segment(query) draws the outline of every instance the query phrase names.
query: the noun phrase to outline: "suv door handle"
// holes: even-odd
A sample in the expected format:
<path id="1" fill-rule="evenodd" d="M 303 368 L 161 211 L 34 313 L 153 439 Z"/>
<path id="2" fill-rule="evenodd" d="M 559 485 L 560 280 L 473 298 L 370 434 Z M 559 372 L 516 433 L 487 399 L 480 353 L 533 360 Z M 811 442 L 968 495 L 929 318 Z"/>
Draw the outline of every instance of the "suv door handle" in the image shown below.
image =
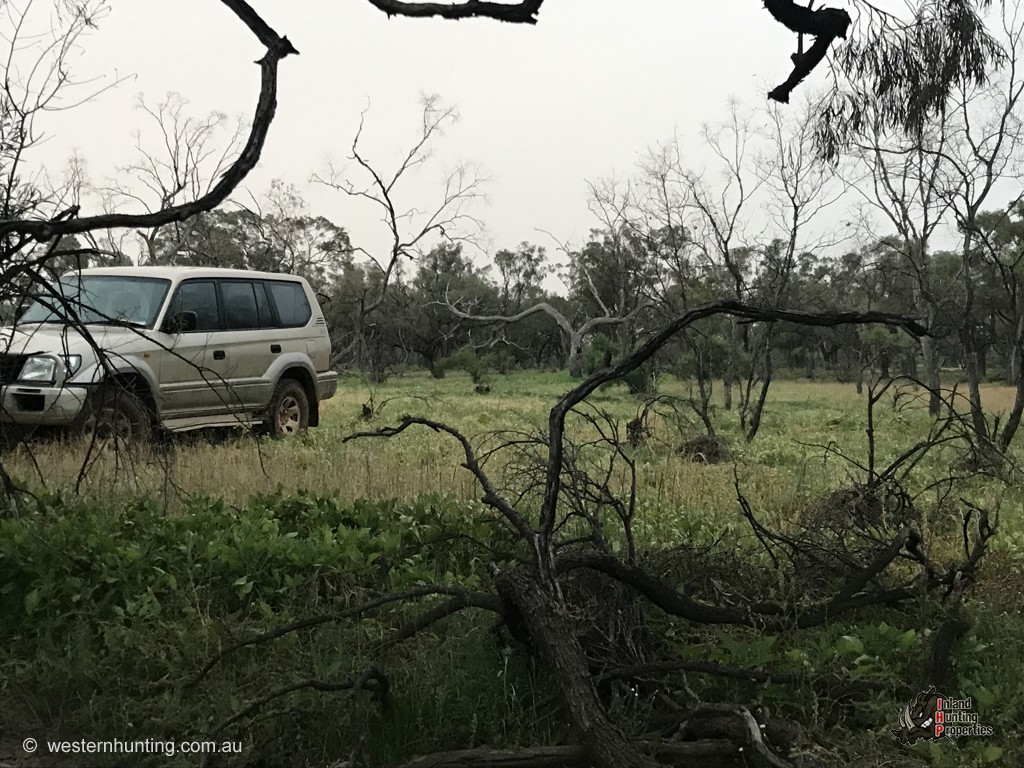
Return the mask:
<path id="1" fill-rule="evenodd" d="M 281 345 L 279 344 L 271 344 L 270 349 L 271 353 L 280 353 L 281 351 Z"/>
<path id="2" fill-rule="evenodd" d="M 221 360 L 225 359 L 226 355 L 224 350 L 215 350 L 213 353 L 213 360 Z"/>

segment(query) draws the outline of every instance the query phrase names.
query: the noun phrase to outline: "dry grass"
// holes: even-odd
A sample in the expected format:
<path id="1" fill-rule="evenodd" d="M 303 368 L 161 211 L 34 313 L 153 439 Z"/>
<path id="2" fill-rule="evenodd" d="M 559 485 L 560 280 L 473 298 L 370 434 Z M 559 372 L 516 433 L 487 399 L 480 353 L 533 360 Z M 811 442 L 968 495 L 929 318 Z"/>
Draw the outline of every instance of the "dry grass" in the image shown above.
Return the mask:
<path id="1" fill-rule="evenodd" d="M 177 438 L 168 451 L 118 457 L 103 455 L 81 483 L 81 492 L 90 497 L 156 495 L 172 509 L 182 494 L 216 496 L 236 504 L 255 494 L 300 489 L 337 495 L 340 499 L 411 499 L 426 493 L 475 499 L 479 494 L 469 474 L 459 466 L 462 457 L 454 441 L 426 430 L 412 431 L 390 440 L 369 439 L 341 444 L 344 435 L 393 423 L 405 412 L 442 420 L 479 439 L 498 430 L 541 428 L 546 421 L 548 409 L 572 383 L 562 374 L 528 374 L 498 377 L 489 396 L 475 395 L 467 378 L 455 375 L 439 382 L 421 374 L 393 380 L 373 392 L 377 404 L 392 398 L 370 424 L 361 420 L 361 405 L 369 399 L 368 387 L 352 379 L 346 380 L 335 397 L 323 405 L 321 427 L 293 442 L 258 441 L 243 433 Z M 781 382 L 773 386 L 762 430 L 756 442 L 748 446 L 741 441 L 735 413 L 719 410 L 716 417 L 724 436 L 731 441 L 746 496 L 768 514 L 789 518 L 796 507 L 824 489 L 849 480 L 849 466 L 833 459 L 825 463 L 823 446 L 832 440 L 852 455 L 864 457 L 863 400 L 848 383 Z M 695 422 L 684 435 L 670 419 L 654 418 L 652 442 L 635 453 L 640 468 L 641 498 L 657 508 L 683 508 L 704 514 L 735 513 L 734 465 L 705 466 L 678 455 L 676 449 L 685 436 L 699 433 Z M 4 459 L 9 473 L 32 486 L 64 491 L 76 485 L 86 448 L 53 440 L 21 448 Z M 883 457 L 924 432 L 928 424 L 920 408 L 903 413 L 881 406 L 877 414 Z M 592 404 L 611 413 L 621 427 L 636 414 L 637 402 L 620 387 L 595 394 Z M 983 395 L 988 406 L 1012 402 L 1012 389 L 987 386 Z M 665 391 L 683 394 L 682 385 L 668 381 Z M 490 471 L 500 479 L 501 468 L 492 464 Z"/>
<path id="2" fill-rule="evenodd" d="M 259 442 L 242 434 L 177 439 L 167 452 L 125 457 L 104 456 L 85 478 L 81 493 L 100 500 L 152 495 L 177 509 L 183 494 L 208 495 L 238 504 L 257 493 L 306 489 L 348 501 L 357 498 L 409 500 L 426 493 L 473 499 L 479 496 L 453 440 L 426 430 L 411 431 L 391 440 L 365 440 L 341 444 L 344 435 L 394 423 L 405 412 L 445 421 L 480 439 L 498 430 L 544 428 L 548 409 L 572 383 L 563 375 L 530 373 L 496 378 L 489 396 L 476 395 L 468 378 L 456 375 L 439 382 L 419 374 L 391 381 L 374 392 L 376 403 L 394 397 L 370 424 L 359 417 L 370 391 L 352 379 L 323 407 L 322 426 L 295 442 Z M 676 451 L 684 439 L 699 433 L 696 418 L 681 432 L 672 418 L 654 418 L 650 443 L 635 451 L 645 509 L 636 526 L 638 538 L 659 548 L 720 538 L 725 549 L 751 536 L 737 510 L 734 471 L 754 509 L 772 527 L 790 522 L 826 489 L 851 482 L 850 465 L 827 455 L 822 446 L 832 442 L 862 462 L 865 454 L 864 402 L 852 385 L 782 381 L 773 387 L 761 433 L 751 446 L 742 441 L 736 415 L 719 409 L 714 418 L 736 462 L 711 466 L 691 461 Z M 423 634 L 387 666 L 396 694 L 395 730 L 381 729 L 376 747 L 394 759 L 402 750 L 431 751 L 438 717 L 451 724 L 501 722 L 502 733 L 540 740 L 535 701 L 544 696 L 545 725 L 555 722 L 546 691 L 531 671 L 508 677 L 510 655 L 495 659 L 491 643 L 479 642 L 485 629 L 466 620 L 440 635 Z M 1020 721 L 1021 695 L 1006 670 L 1019 668 L 1021 587 L 1024 582 L 1024 490 L 1005 491 L 994 483 L 973 482 L 966 496 L 989 508 L 1001 494 L 1003 530 L 969 604 L 976 627 L 957 654 L 958 695 L 992 698 L 981 712 L 983 722 L 994 724 L 1008 756 L 1020 740 L 1013 729 Z M 103 692 L 128 690 L 147 697 L 142 704 L 93 692 L 97 661 L 89 656 L 87 672 L 69 676 L 59 665 L 81 663 L 74 642 L 55 661 L 31 647 L 32 660 L 16 660 L 33 687 L 48 691 L 31 665 L 53 664 L 58 672 L 43 680 L 89 680 L 89 706 L 121 727 L 125 712 L 158 711 L 162 722 L 205 722 L 211 700 L 226 711 L 237 708 L 238 693 L 283 676 L 333 675 L 359 641 L 338 627 L 310 642 L 281 648 L 267 657 L 246 657 L 218 683 L 181 702 L 151 697 L 155 684 L 104 685 Z M 774 650 L 805 655 L 820 671 L 849 664 L 853 676 L 890 681 L 907 674 L 873 615 L 783 640 Z M 880 694 L 876 703 L 849 713 L 857 724 L 832 731 L 829 757 L 852 766 L 911 765 L 910 752 L 897 748 L 890 734 L 899 702 Z M 5 457 L 6 468 L 22 481 L 60 491 L 75 485 L 85 448 L 51 440 Z M 785 661 L 766 653 L 761 636 L 721 629 L 691 635 L 692 627 L 676 626 L 672 638 L 689 652 L 721 654 L 736 666 L 774 666 Z M 896 411 L 886 399 L 877 410 L 880 462 L 918 440 L 929 426 L 924 404 Z M 162 658 L 166 637 L 189 645 L 185 660 L 202 651 L 206 628 L 193 639 L 184 617 L 164 609 L 158 636 L 142 621 L 131 626 L 131 651 L 142 658 Z M 639 406 L 621 387 L 597 393 L 592 405 L 607 410 L 623 429 Z M 313 726 L 337 721 L 335 698 L 304 700 L 300 716 Z M 981 766 L 983 741 L 967 739 L 943 765 Z M 916 610 L 885 616 L 903 631 L 933 625 L 934 617 Z M 835 650 L 838 639 L 859 638 L 872 649 L 855 660 Z M 926 478 L 945 472 L 950 457 L 938 455 L 921 467 Z M 785 704 L 819 726 L 816 696 L 804 711 L 799 698 Z M 988 387 L 983 394 L 988 404 L 1011 402 L 1008 388 Z M 959 558 L 959 528 L 946 521 L 945 533 Z M 212 638 L 220 639 L 220 619 L 207 617 Z M 682 395 L 683 386 L 669 380 L 663 391 Z M 109 680 L 125 673 L 106 659 Z M 498 460 L 489 469 L 497 477 L 503 468 Z M 929 546 L 942 544 L 924 530 Z"/>

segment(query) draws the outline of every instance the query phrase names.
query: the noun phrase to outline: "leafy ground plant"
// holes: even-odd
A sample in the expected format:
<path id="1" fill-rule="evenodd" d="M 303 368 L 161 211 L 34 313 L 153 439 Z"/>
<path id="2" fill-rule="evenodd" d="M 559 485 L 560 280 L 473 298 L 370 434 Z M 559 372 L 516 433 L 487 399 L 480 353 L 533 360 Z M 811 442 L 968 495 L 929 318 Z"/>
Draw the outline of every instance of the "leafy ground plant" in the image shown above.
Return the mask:
<path id="1" fill-rule="evenodd" d="M 459 749 L 463 759 L 480 759 L 486 749 L 507 748 L 526 758 L 545 745 L 567 760 L 578 741 L 547 664 L 517 628 L 493 610 L 469 606 L 450 614 L 459 595 L 433 592 L 440 586 L 493 596 L 495 574 L 530 562 L 519 536 L 468 494 L 453 452 L 428 429 L 416 435 L 416 423 L 388 440 L 334 442 L 357 424 L 364 391 L 356 386 L 339 397 L 323 435 L 285 453 L 269 445 L 262 456 L 271 471 L 318 484 L 315 492 L 278 491 L 263 477 L 252 441 L 182 445 L 173 457 L 180 473 L 197 473 L 216 460 L 223 463 L 217 497 L 177 497 L 172 504 L 145 484 L 143 460 L 137 484 L 97 498 L 40 492 L 37 512 L 0 524 L 0 599 L 5 617 L 0 702 L 7 733 L 135 738 L 216 733 L 245 743 L 245 753 L 222 764 L 400 764 L 417 756 Z M 666 612 L 588 568 L 557 575 L 600 703 L 612 723 L 634 742 L 678 733 L 686 715 L 708 702 L 740 703 L 766 726 L 766 742 L 781 760 L 859 765 L 995 765 L 1021 750 L 1015 724 L 1024 713 L 1019 687 L 1004 671 L 1020 665 L 1022 570 L 1019 497 L 981 476 L 961 481 L 955 494 L 919 493 L 949 468 L 952 448 L 939 446 L 918 465 L 917 525 L 939 578 L 964 558 L 961 496 L 993 510 L 1001 498 L 1001 530 L 970 582 L 948 596 L 912 597 L 905 608 L 865 607 L 808 628 L 708 624 Z M 788 536 L 801 532 L 800 520 L 835 488 L 850 486 L 849 465 L 821 448 L 831 436 L 864 463 L 863 407 L 851 386 L 788 383 L 776 389 L 763 435 L 749 447 L 723 413 L 718 430 L 735 447 L 737 465 L 696 465 L 677 456 L 671 424 L 652 418 L 653 437 L 644 447 L 629 446 L 624 426 L 638 406 L 621 388 L 568 414 L 560 536 L 588 541 L 559 547 L 560 558 L 595 541 L 585 513 L 596 510 L 610 554 L 622 560 L 628 550 L 617 510 L 599 491 L 609 457 L 618 457 L 608 489 L 629 502 L 629 459 L 636 465 L 635 562 L 681 594 L 714 607 L 741 607 L 755 596 L 783 604 L 799 595 L 783 542 L 772 549 L 783 565 L 776 568 L 737 504 L 736 481 L 763 525 Z M 490 429 L 530 436 L 529 450 L 490 456 L 484 465 L 504 496 L 515 497 L 548 468 L 539 411 L 571 382 L 566 378 L 521 374 L 498 381 L 498 396 L 480 397 L 459 381 L 437 383 L 439 399 L 421 404 L 466 432 Z M 996 727 L 997 739 L 899 748 L 891 734 L 897 712 L 921 685 L 936 639 L 955 603 L 974 626 L 958 639 L 948 664 L 949 688 L 976 698 L 982 720 Z M 884 407 L 877 412 L 879 468 L 929 432 L 927 414 Z M 387 396 L 423 393 L 432 381 L 422 377 L 388 383 Z M 351 502 L 367 492 L 410 496 L 399 502 Z M 916 563 L 900 555 L 890 576 L 909 577 Z M 42 446 L 38 459 L 56 463 L 67 446 Z M 372 668 L 387 680 L 386 698 L 365 674 Z M 527 514 L 538 514 L 537 494 L 516 503 Z M 2 745 L 2 758 L 20 756 L 20 741 Z M 494 437 L 472 444 L 480 457 L 496 445 Z M 364 463 L 401 483 L 367 474 Z M 449 618 L 421 627 L 424 614 Z M 261 481 L 272 490 L 251 498 Z M 978 534 L 973 514 L 968 540 Z"/>
<path id="2" fill-rule="evenodd" d="M 690 310 L 616 365 L 598 371 L 561 398 L 551 411 L 546 432 L 532 436 L 523 434 L 479 455 L 469 439 L 448 424 L 424 417 L 404 416 L 397 426 L 352 435 L 345 439 L 398 437 L 411 428 L 424 427 L 454 439 L 463 451 L 463 465 L 478 482 L 482 503 L 516 542 L 508 562 L 490 562 L 491 580 L 480 587 L 439 583 L 415 591 L 382 596 L 366 606 L 418 599 L 431 592 L 441 600 L 400 626 L 387 642 L 397 644 L 469 608 L 493 613 L 512 639 L 525 646 L 548 669 L 560 694 L 561 709 L 577 744 L 537 753 L 525 749 L 518 760 L 556 759 L 567 765 L 732 765 L 741 760 L 753 765 L 783 766 L 790 744 L 765 741 L 767 722 L 742 703 L 710 704 L 646 675 L 687 669 L 677 660 L 658 660 L 660 644 L 645 631 L 647 605 L 693 625 L 745 627 L 767 635 L 820 626 L 857 611 L 919 600 L 923 591 L 944 590 L 947 597 L 973 578 L 998 524 L 982 509 L 962 522 L 964 550 L 958 563 L 944 567 L 932 559 L 912 518 L 849 520 L 858 546 L 808 527 L 794 534 L 770 529 L 759 520 L 741 494 L 739 501 L 764 561 L 763 568 L 723 568 L 719 582 L 688 590 L 685 573 L 693 567 L 695 552 L 679 547 L 680 580 L 657 573 L 638 545 L 632 525 L 637 515 L 636 464 L 611 418 L 585 406 L 585 399 L 602 385 L 630 374 L 689 324 L 717 314 L 731 314 L 745 319 L 825 326 L 882 322 L 922 332 L 908 320 L 876 313 L 810 315 L 722 302 Z M 637 706 L 622 707 L 623 694 L 604 685 L 612 679 L 627 683 L 635 699 L 638 685 L 654 686 L 643 694 L 645 714 L 667 714 L 653 703 L 668 702 L 675 726 L 653 735 L 648 717 L 637 717 Z M 945 674 L 950 647 L 967 629 L 959 611 L 945 621 L 934 646 L 929 674 Z M 498 488 L 484 467 L 489 459 L 508 449 L 521 458 L 515 461 L 520 489 Z M 428 759 L 430 765 L 485 764 L 507 756 L 486 751 L 438 754 Z M 308 629 L 310 619 L 275 629 L 271 638 L 255 638 L 236 645 L 230 651 Z M 771 671 L 704 666 L 703 672 L 771 679 Z M 635 732 L 618 716 L 627 710 L 634 725 L 644 723 L 646 733 Z M 569 428 L 569 417 L 582 420 L 584 433 Z M 359 689 L 363 675 L 344 685 Z"/>

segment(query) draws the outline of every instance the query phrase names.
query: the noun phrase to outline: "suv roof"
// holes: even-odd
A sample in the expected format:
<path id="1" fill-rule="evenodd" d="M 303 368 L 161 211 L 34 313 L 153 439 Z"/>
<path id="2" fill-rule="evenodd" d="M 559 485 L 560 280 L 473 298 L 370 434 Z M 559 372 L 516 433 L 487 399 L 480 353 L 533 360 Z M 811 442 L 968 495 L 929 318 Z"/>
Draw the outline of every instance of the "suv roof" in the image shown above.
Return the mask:
<path id="1" fill-rule="evenodd" d="M 227 268 L 172 266 L 122 266 L 118 267 L 98 267 L 86 268 L 71 274 L 94 275 L 130 276 L 142 276 L 171 279 L 186 277 L 244 277 L 260 279 L 286 279 L 301 280 L 301 277 L 285 273 L 276 273 Z"/>

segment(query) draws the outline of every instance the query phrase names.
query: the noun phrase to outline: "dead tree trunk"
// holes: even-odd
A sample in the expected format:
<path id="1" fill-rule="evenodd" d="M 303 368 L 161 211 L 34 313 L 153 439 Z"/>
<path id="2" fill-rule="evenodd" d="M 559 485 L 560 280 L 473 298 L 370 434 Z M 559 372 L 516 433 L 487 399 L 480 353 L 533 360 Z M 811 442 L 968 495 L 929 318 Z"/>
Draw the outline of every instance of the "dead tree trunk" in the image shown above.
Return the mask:
<path id="1" fill-rule="evenodd" d="M 654 759 L 640 751 L 609 719 L 598 697 L 591 674 L 586 665 L 583 650 L 575 634 L 575 624 L 566 613 L 564 604 L 522 569 L 501 573 L 495 583 L 499 594 L 514 606 L 516 614 L 521 616 L 535 649 L 550 670 L 562 695 L 570 721 L 594 768 L 655 768 L 659 765 Z"/>

